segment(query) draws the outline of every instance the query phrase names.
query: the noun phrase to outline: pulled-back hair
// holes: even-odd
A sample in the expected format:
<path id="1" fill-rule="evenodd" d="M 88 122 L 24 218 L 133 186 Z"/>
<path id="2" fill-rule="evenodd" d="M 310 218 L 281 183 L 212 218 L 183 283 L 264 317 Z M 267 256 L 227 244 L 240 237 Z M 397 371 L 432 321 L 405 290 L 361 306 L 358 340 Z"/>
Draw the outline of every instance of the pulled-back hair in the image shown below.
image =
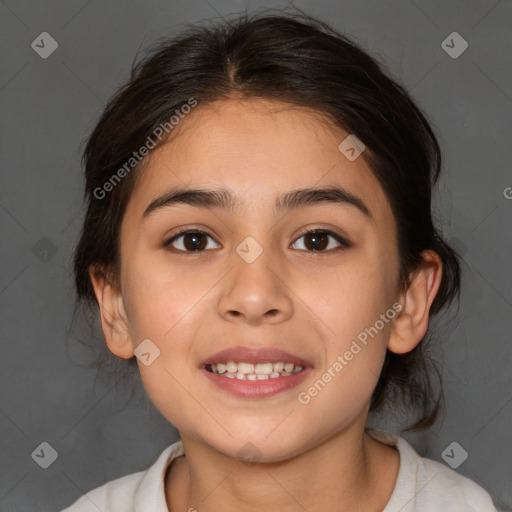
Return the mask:
<path id="1" fill-rule="evenodd" d="M 87 210 L 80 239 L 74 253 L 74 269 L 78 300 L 94 306 L 96 300 L 88 272 L 89 265 L 94 265 L 108 276 L 118 276 L 120 225 L 138 174 L 144 170 L 144 160 L 125 173 L 122 179 L 99 197 L 98 191 L 122 168 L 155 131 L 193 99 L 201 106 L 232 97 L 269 99 L 313 109 L 350 134 L 354 134 L 367 146 L 363 156 L 380 183 L 390 203 L 397 226 L 401 284 L 406 287 L 409 273 L 421 262 L 421 252 L 430 248 L 439 255 L 443 264 L 441 286 L 429 312 L 433 316 L 457 296 L 460 286 L 460 268 L 457 254 L 445 243 L 433 224 L 431 208 L 431 193 L 441 170 L 441 155 L 437 140 L 425 117 L 403 88 L 388 76 L 377 62 L 347 38 L 318 20 L 304 15 L 283 16 L 264 14 L 245 16 L 231 21 L 189 28 L 178 37 L 160 41 L 145 58 L 133 66 L 130 79 L 110 100 L 87 142 L 83 156 L 85 170 Z M 381 375 L 372 397 L 371 410 L 376 412 L 387 402 L 399 398 L 405 406 L 420 412 L 411 429 L 427 428 L 436 420 L 441 394 L 434 391 L 423 339 L 410 353 L 398 354 L 387 352 Z"/>

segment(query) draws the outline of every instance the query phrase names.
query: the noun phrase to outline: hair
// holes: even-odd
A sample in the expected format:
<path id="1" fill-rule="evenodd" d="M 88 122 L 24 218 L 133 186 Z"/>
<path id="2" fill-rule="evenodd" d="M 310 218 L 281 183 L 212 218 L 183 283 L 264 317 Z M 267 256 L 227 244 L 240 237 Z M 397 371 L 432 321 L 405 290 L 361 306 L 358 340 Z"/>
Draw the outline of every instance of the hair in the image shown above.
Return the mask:
<path id="1" fill-rule="evenodd" d="M 278 15 L 261 13 L 215 24 L 191 26 L 176 38 L 160 40 L 139 63 L 133 64 L 129 80 L 112 96 L 86 144 L 84 151 L 86 214 L 80 238 L 74 252 L 74 271 L 78 302 L 94 307 L 97 303 L 88 271 L 91 264 L 107 277 L 115 280 L 119 270 L 120 225 L 138 174 L 143 171 L 145 159 L 99 199 L 95 194 L 133 155 L 157 129 L 193 98 L 202 106 L 232 98 L 273 100 L 311 109 L 362 141 L 367 148 L 362 155 L 380 183 L 391 205 L 397 228 L 401 287 L 407 286 L 409 273 L 422 261 L 422 250 L 433 250 L 440 256 L 443 265 L 440 288 L 432 304 L 430 315 L 434 315 L 458 296 L 460 288 L 460 267 L 458 255 L 442 238 L 432 222 L 431 193 L 441 171 L 441 154 L 438 142 L 425 116 L 402 87 L 387 75 L 375 60 L 350 40 L 321 21 L 306 15 Z M 426 336 L 410 353 L 398 354 L 387 351 L 381 374 L 372 396 L 370 411 L 380 411 L 385 404 L 397 402 L 417 412 L 417 420 L 408 430 L 426 429 L 436 421 L 443 392 L 435 393 L 432 381 L 431 361 L 425 351 Z"/>

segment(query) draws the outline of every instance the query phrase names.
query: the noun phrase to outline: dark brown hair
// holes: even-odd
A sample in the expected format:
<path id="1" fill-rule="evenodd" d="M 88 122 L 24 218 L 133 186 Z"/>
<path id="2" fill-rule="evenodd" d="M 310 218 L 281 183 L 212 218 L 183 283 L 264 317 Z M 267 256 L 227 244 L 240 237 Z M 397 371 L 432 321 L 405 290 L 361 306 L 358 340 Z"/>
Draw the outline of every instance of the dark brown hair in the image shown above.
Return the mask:
<path id="1" fill-rule="evenodd" d="M 429 248 L 439 254 L 443 262 L 442 283 L 431 309 L 432 316 L 458 295 L 460 284 L 460 268 L 457 254 L 445 243 L 433 224 L 431 209 L 431 193 L 441 170 L 440 147 L 425 117 L 402 87 L 389 77 L 374 59 L 348 39 L 320 21 L 305 15 L 281 16 L 264 13 L 206 26 L 193 26 L 174 39 L 160 41 L 146 57 L 133 67 L 129 81 L 113 96 L 87 142 L 83 156 L 85 166 L 87 211 L 80 239 L 74 254 L 74 269 L 78 298 L 90 304 L 95 304 L 95 296 L 88 274 L 88 266 L 93 265 L 114 279 L 118 272 L 120 224 L 138 173 L 143 171 L 144 160 L 99 198 L 97 193 L 149 138 L 160 124 L 169 122 L 170 118 L 193 98 L 201 105 L 232 97 L 273 99 L 297 106 L 311 108 L 347 132 L 356 135 L 368 149 L 362 154 L 384 190 L 391 205 L 397 225 L 402 284 L 406 286 L 409 273 L 421 260 L 421 252 Z M 398 400 L 420 413 L 411 429 L 427 428 L 435 421 L 442 395 L 433 389 L 424 340 L 408 354 L 387 353 L 381 375 L 372 397 L 371 411 L 379 410 L 386 402 Z"/>

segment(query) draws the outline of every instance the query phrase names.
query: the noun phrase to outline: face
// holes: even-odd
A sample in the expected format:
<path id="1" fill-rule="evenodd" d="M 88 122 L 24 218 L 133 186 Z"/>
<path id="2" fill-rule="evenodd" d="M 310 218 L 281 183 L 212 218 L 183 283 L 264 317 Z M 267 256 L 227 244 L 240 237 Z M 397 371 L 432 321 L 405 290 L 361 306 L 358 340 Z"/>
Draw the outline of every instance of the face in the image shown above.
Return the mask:
<path id="1" fill-rule="evenodd" d="M 195 108 L 177 127 L 173 139 L 151 154 L 130 199 L 121 227 L 121 280 L 122 300 L 132 350 L 145 340 L 151 354 L 161 352 L 148 366 L 138 361 L 144 386 L 157 409 L 186 437 L 200 442 L 236 459 L 250 441 L 263 461 L 283 460 L 298 455 L 358 423 L 364 426 L 371 396 L 383 364 L 398 292 L 398 261 L 396 226 L 388 200 L 362 156 L 350 161 L 337 147 L 349 135 L 311 112 L 264 100 L 240 101 L 230 100 Z M 193 196 L 174 202 L 168 192 L 176 189 L 225 190 L 224 197 L 231 196 L 231 205 L 202 199 L 194 204 Z M 260 377 L 230 378 L 225 375 L 251 371 L 251 361 Z M 295 363 L 289 376 L 278 363 Z M 314 189 L 338 189 L 338 193 L 315 194 Z M 311 192 L 290 196 L 292 192 L 307 189 Z"/>

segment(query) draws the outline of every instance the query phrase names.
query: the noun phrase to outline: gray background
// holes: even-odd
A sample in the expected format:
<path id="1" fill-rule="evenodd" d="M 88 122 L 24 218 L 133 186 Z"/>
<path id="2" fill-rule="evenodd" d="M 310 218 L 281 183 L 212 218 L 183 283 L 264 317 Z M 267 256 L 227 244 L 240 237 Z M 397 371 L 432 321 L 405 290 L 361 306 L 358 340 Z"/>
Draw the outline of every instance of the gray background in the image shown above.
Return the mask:
<path id="1" fill-rule="evenodd" d="M 488 489 L 499 508 L 512 511 L 512 411 L 510 322 L 512 305 L 510 265 L 512 200 L 505 198 L 504 190 L 511 185 L 511 39 L 512 3 L 506 0 L 470 1 L 304 1 L 292 3 L 222 0 L 166 1 L 73 0 L 61 1 L 7 0 L 0 3 L 1 62 L 0 67 L 0 210 L 1 245 L 0 304 L 1 309 L 0 406 L 0 511 L 59 511 L 87 491 L 114 478 L 146 468 L 178 435 L 147 399 L 136 373 L 96 372 L 95 359 L 105 348 L 100 336 L 93 336 L 82 319 L 72 323 L 74 294 L 69 259 L 83 219 L 80 149 L 109 96 L 127 78 L 134 56 L 161 35 L 178 33 L 186 23 L 272 7 L 299 7 L 342 30 L 384 63 L 394 77 L 404 84 L 431 119 L 444 151 L 445 171 L 436 200 L 438 220 L 445 234 L 464 255 L 464 284 L 458 321 L 448 314 L 442 321 L 443 342 L 436 355 L 442 358 L 447 411 L 445 419 L 427 433 L 406 436 L 422 454 L 444 463 L 440 454 L 454 440 L 468 452 L 468 459 L 456 470 Z M 49 32 L 60 46 L 48 59 L 42 59 L 30 46 L 42 31 Z M 457 60 L 449 56 L 440 45 L 455 30 L 469 43 L 469 47 Z M 58 452 L 58 459 L 47 469 L 42 469 L 30 455 L 45 440 Z"/>

